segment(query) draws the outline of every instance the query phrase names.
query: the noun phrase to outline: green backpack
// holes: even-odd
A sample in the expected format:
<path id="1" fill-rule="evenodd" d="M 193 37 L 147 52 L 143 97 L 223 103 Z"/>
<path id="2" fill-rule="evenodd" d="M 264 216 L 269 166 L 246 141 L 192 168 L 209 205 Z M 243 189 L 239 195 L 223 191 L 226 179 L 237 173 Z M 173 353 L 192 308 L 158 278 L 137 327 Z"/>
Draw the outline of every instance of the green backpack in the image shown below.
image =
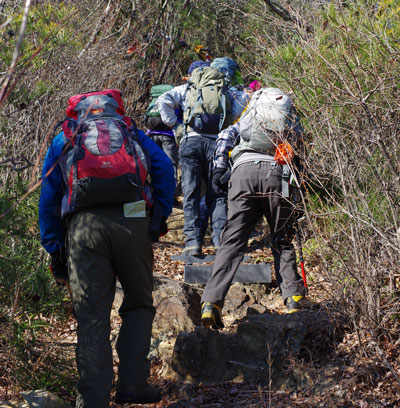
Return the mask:
<path id="1" fill-rule="evenodd" d="M 150 93 L 151 98 L 152 98 L 147 109 L 146 114 L 147 117 L 160 117 L 160 114 L 157 107 L 156 103 L 159 96 L 172 89 L 173 89 L 173 85 L 163 84 L 159 84 L 161 85 L 156 85 L 151 88 Z"/>
<path id="2" fill-rule="evenodd" d="M 214 68 L 208 67 L 199 67 L 194 70 L 188 81 L 188 87 L 185 99 L 185 107 L 183 115 L 183 120 L 184 124 L 199 133 L 216 134 L 233 123 L 233 118 L 231 108 L 231 104 L 224 74 Z"/>
<path id="3" fill-rule="evenodd" d="M 159 96 L 172 89 L 173 89 L 173 85 L 163 84 L 159 84 L 161 85 L 156 85 L 151 88 L 150 93 L 151 100 L 146 111 L 144 121 L 146 127 L 151 130 L 163 130 L 167 129 L 166 125 L 162 122 L 158 108 L 156 103 Z"/>

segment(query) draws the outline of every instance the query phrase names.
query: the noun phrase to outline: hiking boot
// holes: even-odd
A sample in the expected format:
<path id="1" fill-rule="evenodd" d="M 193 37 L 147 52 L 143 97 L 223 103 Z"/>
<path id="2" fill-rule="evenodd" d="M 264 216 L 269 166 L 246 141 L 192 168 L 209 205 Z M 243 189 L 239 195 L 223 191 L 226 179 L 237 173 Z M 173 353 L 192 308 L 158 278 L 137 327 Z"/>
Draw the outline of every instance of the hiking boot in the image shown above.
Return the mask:
<path id="1" fill-rule="evenodd" d="M 122 387 L 119 389 L 117 388 L 115 399 L 116 403 L 120 404 L 127 403 L 142 404 L 151 403 L 155 403 L 161 401 L 162 397 L 160 391 L 155 387 L 147 383 L 141 385 L 127 386 Z"/>
<path id="2" fill-rule="evenodd" d="M 185 247 L 183 251 L 182 250 L 182 255 L 187 256 L 200 256 L 202 253 L 202 251 L 201 247 L 197 246 L 191 246 L 189 247 Z"/>
<path id="3" fill-rule="evenodd" d="M 311 301 L 305 297 L 300 295 L 295 295 L 293 296 L 289 296 L 286 300 L 287 313 L 292 313 L 300 311 L 305 309 L 309 309 L 316 305 Z"/>
<path id="4" fill-rule="evenodd" d="M 201 317 L 202 325 L 206 327 L 211 327 L 214 329 L 219 329 L 224 327 L 221 316 L 221 307 L 214 303 L 210 302 L 203 302 L 201 306 Z"/>

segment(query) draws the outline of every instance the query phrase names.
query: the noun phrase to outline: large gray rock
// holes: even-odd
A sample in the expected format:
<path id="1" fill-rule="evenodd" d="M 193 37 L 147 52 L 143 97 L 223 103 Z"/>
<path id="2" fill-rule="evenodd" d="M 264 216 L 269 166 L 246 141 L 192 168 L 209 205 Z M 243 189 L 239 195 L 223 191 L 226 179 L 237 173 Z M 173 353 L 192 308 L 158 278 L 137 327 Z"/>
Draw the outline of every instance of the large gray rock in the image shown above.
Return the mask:
<path id="1" fill-rule="evenodd" d="M 333 349 L 339 330 L 327 313 L 307 311 L 287 315 L 275 313 L 284 306 L 278 289 L 270 290 L 267 284 L 232 284 L 226 297 L 223 312 L 223 319 L 227 329 L 220 331 L 211 330 L 200 326 L 200 303 L 203 287 L 172 280 L 160 274 L 155 276 L 154 304 L 156 308 L 150 358 L 162 360 L 162 377 L 178 384 L 209 384 L 227 381 L 239 381 L 255 380 L 261 383 L 266 383 L 272 375 L 274 388 L 294 390 L 301 386 L 311 386 L 311 381 L 306 371 L 300 368 L 303 361 L 314 361 L 315 355 L 324 356 Z"/>
<path id="2" fill-rule="evenodd" d="M 12 402 L 11 400 L 10 402 L 4 401 L 0 401 L 0 408 L 29 408 L 29 405 L 25 403 Z"/>
<path id="3" fill-rule="evenodd" d="M 155 289 L 153 295 L 156 313 L 153 325 L 153 333 L 150 359 L 160 359 L 163 363 L 162 376 L 167 379 L 176 379 L 176 373 L 172 368 L 172 357 L 176 339 L 179 333 L 188 333 L 193 332 L 199 327 L 201 314 L 200 305 L 203 286 L 189 284 L 169 279 L 160 274 L 155 274 Z M 266 311 L 266 306 L 261 303 L 266 300 L 267 285 L 261 284 L 245 285 L 236 283 L 231 286 L 227 295 L 224 310 L 224 319 L 227 325 L 245 316 L 248 312 L 249 308 L 257 313 Z"/>
<path id="4" fill-rule="evenodd" d="M 54 394 L 48 391 L 44 390 L 34 390 L 22 392 L 22 396 L 25 401 L 27 405 L 22 405 L 22 407 L 37 408 L 72 408 L 71 405 L 65 402 L 60 399 Z"/>
<path id="5" fill-rule="evenodd" d="M 165 370 L 168 377 L 177 381 L 210 384 L 225 381 L 238 381 L 255 380 L 261 383 L 267 383 L 271 371 L 274 388 L 287 389 L 297 388 L 301 382 L 307 384 L 308 380 L 306 374 L 292 369 L 288 370 L 290 363 L 297 360 L 311 359 L 314 351 L 318 350 L 319 355 L 330 351 L 335 339 L 336 329 L 326 313 L 318 312 L 303 312 L 289 315 L 283 315 L 267 313 L 249 315 L 239 323 L 233 332 L 217 331 L 197 326 L 193 332 L 180 332 L 177 338 L 171 354 L 163 355 L 165 364 L 170 366 Z"/>
<path id="6" fill-rule="evenodd" d="M 153 323 L 153 336 L 157 336 L 161 333 L 176 334 L 182 331 L 193 331 L 195 327 L 200 324 L 200 309 L 201 289 L 197 288 L 185 283 L 169 279 L 160 274 L 156 274 L 154 279 L 155 283 L 155 289 L 153 294 L 154 304 L 156 310 L 156 314 Z"/>
<path id="7" fill-rule="evenodd" d="M 0 402 L 0 408 L 72 408 L 71 405 L 65 402 L 60 399 L 54 394 L 46 390 L 40 389 L 41 390 L 36 390 L 24 391 L 21 395 L 25 402 Z"/>
<path id="8" fill-rule="evenodd" d="M 183 282 L 172 280 L 160 274 L 155 274 L 155 289 L 153 295 L 156 312 L 153 324 L 153 332 L 150 359 L 160 359 L 163 363 L 162 376 L 167 379 L 176 380 L 179 376 L 173 368 L 173 355 L 177 336 L 186 333 L 198 332 L 200 322 L 201 313 L 200 304 L 204 286 L 198 285 L 191 285 Z M 231 286 L 226 298 L 225 305 L 223 309 L 224 322 L 229 325 L 241 319 L 249 313 L 261 313 L 267 310 L 268 297 L 267 292 L 268 286 L 264 284 L 255 284 L 247 285 L 236 283 Z"/>

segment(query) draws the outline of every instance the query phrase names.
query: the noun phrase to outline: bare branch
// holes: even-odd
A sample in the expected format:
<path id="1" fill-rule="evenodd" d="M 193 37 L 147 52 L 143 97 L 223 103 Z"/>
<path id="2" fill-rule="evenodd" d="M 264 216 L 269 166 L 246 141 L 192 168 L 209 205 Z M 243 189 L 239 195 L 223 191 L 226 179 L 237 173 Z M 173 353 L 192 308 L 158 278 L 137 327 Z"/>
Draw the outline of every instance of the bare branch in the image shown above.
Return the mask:
<path id="1" fill-rule="evenodd" d="M 315 31 L 314 30 L 311 26 L 306 25 L 300 20 L 296 17 L 291 15 L 288 10 L 284 8 L 279 4 L 271 0 L 264 0 L 265 2 L 273 12 L 280 16 L 280 17 L 286 21 L 292 22 L 296 24 L 300 27 L 305 27 L 306 31 L 311 33 Z"/>
<path id="2" fill-rule="evenodd" d="M 15 70 L 16 64 L 18 60 L 20 51 L 25 34 L 28 18 L 31 0 L 26 0 L 24 12 L 21 27 L 17 44 L 13 54 L 12 62 L 11 63 L 7 74 L 0 91 L 0 106 L 3 101 L 6 91 L 13 75 Z"/>
<path id="3" fill-rule="evenodd" d="M 33 167 L 33 163 L 32 163 L 24 156 L 23 155 L 13 158 L 9 158 L 2 161 L 0 161 L 0 167 L 9 167 L 14 171 L 20 172 L 30 167 Z"/>
<path id="4" fill-rule="evenodd" d="M 87 50 L 95 41 L 97 35 L 98 35 L 101 26 L 108 14 L 110 10 L 111 4 L 111 0 L 109 0 L 109 1 L 104 11 L 102 16 L 97 23 L 93 32 L 88 42 L 84 48 L 81 51 L 78 57 L 81 58 L 82 56 Z"/>

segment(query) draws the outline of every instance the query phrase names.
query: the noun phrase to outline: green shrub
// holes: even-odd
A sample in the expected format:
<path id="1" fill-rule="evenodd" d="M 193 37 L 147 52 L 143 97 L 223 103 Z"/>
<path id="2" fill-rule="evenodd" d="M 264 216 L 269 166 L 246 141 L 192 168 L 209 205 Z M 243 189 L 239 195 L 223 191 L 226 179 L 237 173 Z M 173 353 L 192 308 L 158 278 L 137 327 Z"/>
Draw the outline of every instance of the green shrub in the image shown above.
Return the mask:
<path id="1" fill-rule="evenodd" d="M 62 311 L 64 293 L 55 286 L 48 268 L 48 258 L 40 243 L 40 234 L 38 228 L 38 190 L 20 203 L 18 207 L 10 212 L 0 220 L 0 312 L 2 316 L 14 317 L 32 313 L 38 314 L 42 313 L 49 314 Z M 25 183 L 18 181 L 12 190 L 10 185 L 0 193 L 0 215 L 8 210 L 15 201 L 25 190 Z"/>

